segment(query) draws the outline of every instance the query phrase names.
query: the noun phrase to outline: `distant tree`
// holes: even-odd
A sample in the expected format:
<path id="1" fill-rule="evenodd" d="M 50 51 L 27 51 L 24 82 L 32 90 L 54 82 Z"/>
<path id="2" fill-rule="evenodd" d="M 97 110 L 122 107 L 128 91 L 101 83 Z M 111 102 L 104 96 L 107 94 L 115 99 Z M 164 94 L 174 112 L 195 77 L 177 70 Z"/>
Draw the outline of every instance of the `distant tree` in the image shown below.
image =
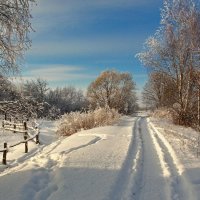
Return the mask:
<path id="1" fill-rule="evenodd" d="M 27 82 L 23 85 L 22 100 L 23 98 L 27 106 L 30 103 L 29 107 L 32 107 L 35 112 L 37 117 L 44 117 L 48 115 L 48 111 L 50 108 L 50 107 L 46 101 L 46 96 L 48 89 L 49 91 L 48 84 L 45 80 L 39 78 L 35 80 L 25 81 Z M 41 108 L 37 110 L 36 105 Z M 42 110 L 43 112 L 40 111 Z"/>
<path id="2" fill-rule="evenodd" d="M 87 103 L 86 99 L 81 90 L 77 90 L 76 88 L 70 86 L 68 87 L 61 88 L 57 88 L 54 90 L 50 90 L 47 94 L 46 99 L 49 105 L 54 106 L 54 109 L 57 108 L 57 111 L 55 112 L 59 112 L 60 110 L 60 114 L 68 113 L 74 111 L 80 111 L 85 108 L 86 108 Z"/>
<path id="3" fill-rule="evenodd" d="M 46 98 L 48 103 L 53 106 L 58 108 L 62 107 L 63 104 L 61 92 L 61 89 L 57 87 L 56 89 L 50 89 L 47 94 Z"/>
<path id="4" fill-rule="evenodd" d="M 17 59 L 22 57 L 24 52 L 30 45 L 30 40 L 28 35 L 32 28 L 31 27 L 30 18 L 31 20 L 30 8 L 30 4 L 31 2 L 35 2 L 35 0 L 0 0 L 0 32 L 1 30 L 0 37 L 0 67 L 1 73 L 6 73 L 17 69 Z"/>
<path id="5" fill-rule="evenodd" d="M 38 79 L 29 81 L 26 81 L 25 85 L 24 83 L 23 92 L 24 96 L 28 97 L 32 97 L 33 98 L 39 102 L 44 102 L 46 99 L 46 94 L 49 89 L 48 87 L 48 83 L 44 80 L 39 78 Z"/>
<path id="6" fill-rule="evenodd" d="M 63 105 L 64 109 L 63 111 L 66 113 L 67 112 L 76 111 L 80 110 L 85 107 L 86 100 L 84 96 L 82 91 L 70 86 L 71 87 L 66 87 L 62 88 L 61 92 L 61 96 L 65 103 L 65 105 Z"/>
<path id="7" fill-rule="evenodd" d="M 132 76 L 128 73 L 122 73 L 114 71 L 106 71 L 102 73 L 101 73 L 99 77 L 89 85 L 87 92 L 87 96 L 90 104 L 91 104 L 92 108 L 100 107 L 104 107 L 108 106 L 109 108 L 113 108 L 117 109 L 120 113 L 125 113 L 125 114 L 133 112 L 134 108 L 136 108 L 137 103 L 137 100 L 135 92 L 135 84 L 133 81 Z"/>
<path id="8" fill-rule="evenodd" d="M 12 101 L 17 99 L 18 98 L 18 94 L 17 90 L 13 84 L 6 77 L 2 75 L 0 75 L 0 101 Z"/>
<path id="9" fill-rule="evenodd" d="M 0 113 L 3 114 L 4 114 L 10 118 L 16 118 L 21 119 L 34 118 L 43 117 L 44 115 L 44 103 L 40 103 L 35 100 L 28 97 L 24 97 L 19 94 L 18 99 L 17 99 L 13 101 L 1 101 L 0 104 Z"/>
<path id="10" fill-rule="evenodd" d="M 172 79 L 168 76 L 165 74 L 158 72 L 154 72 L 149 75 L 149 77 L 148 81 L 145 85 L 142 94 L 143 103 L 148 107 L 151 108 L 169 107 L 171 108 L 172 107 L 174 103 L 176 103 L 178 96 L 177 98 L 176 91 L 176 86 Z"/>

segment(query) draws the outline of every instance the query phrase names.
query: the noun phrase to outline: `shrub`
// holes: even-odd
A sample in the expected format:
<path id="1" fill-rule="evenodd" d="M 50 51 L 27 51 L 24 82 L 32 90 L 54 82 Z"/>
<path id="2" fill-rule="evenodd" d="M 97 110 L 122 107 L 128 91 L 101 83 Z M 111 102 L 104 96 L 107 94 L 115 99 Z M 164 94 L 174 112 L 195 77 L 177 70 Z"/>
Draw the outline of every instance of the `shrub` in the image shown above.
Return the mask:
<path id="1" fill-rule="evenodd" d="M 68 114 L 63 115 L 60 121 L 57 133 L 60 135 L 68 136 L 73 134 L 79 131 L 84 130 L 90 129 L 96 127 L 104 126 L 106 125 L 110 125 L 117 121 L 119 119 L 120 115 L 116 110 L 107 108 L 99 108 L 97 109 L 92 111 L 82 112 L 72 112 Z"/>
<path id="2" fill-rule="evenodd" d="M 166 119 L 170 121 L 174 121 L 174 119 L 176 115 L 176 113 L 171 109 L 165 108 L 162 108 L 154 110 L 153 114 L 152 112 L 151 115 L 152 117 Z"/>

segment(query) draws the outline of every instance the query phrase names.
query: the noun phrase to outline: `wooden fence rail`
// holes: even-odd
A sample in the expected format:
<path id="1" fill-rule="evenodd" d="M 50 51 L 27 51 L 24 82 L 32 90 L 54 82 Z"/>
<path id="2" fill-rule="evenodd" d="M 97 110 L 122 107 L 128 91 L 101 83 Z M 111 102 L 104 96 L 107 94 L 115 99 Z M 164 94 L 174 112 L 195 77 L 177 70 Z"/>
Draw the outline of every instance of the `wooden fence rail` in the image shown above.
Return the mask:
<path id="1" fill-rule="evenodd" d="M 21 123 L 17 123 L 4 120 L 2 122 L 2 127 L 4 130 L 13 131 L 15 133 L 19 132 L 20 133 L 24 133 L 26 129 L 25 130 L 26 122 Z"/>
<path id="2" fill-rule="evenodd" d="M 3 153 L 2 164 L 6 165 L 7 163 L 7 153 L 9 152 L 10 148 L 12 148 L 19 145 L 24 143 L 25 145 L 25 153 L 28 153 L 28 143 L 29 141 L 33 141 L 37 144 L 40 144 L 39 137 L 40 132 L 38 128 L 39 127 L 28 127 L 26 122 L 17 124 L 9 121 L 3 120 L 2 124 L 2 128 L 5 130 L 12 131 L 15 133 L 24 133 L 24 140 L 18 142 L 12 145 L 8 146 L 8 145 L 5 141 L 4 144 L 4 148 L 2 149 L 0 149 L 0 152 Z M 29 129 L 30 130 L 36 134 L 33 135 L 29 133 Z M 16 128 L 19 127 L 23 127 L 23 130 L 20 130 Z M 5 127 L 8 126 L 7 125 L 15 127 L 13 128 Z M 35 138 L 35 142 L 34 140 Z"/>

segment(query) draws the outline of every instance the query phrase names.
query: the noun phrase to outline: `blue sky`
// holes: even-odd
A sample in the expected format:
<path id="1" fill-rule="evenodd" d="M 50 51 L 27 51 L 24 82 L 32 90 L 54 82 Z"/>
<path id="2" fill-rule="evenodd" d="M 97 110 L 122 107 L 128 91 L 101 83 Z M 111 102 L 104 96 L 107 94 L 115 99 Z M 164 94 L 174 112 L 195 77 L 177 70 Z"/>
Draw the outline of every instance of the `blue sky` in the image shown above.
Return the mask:
<path id="1" fill-rule="evenodd" d="M 32 7 L 32 25 L 36 32 L 31 33 L 32 45 L 31 49 L 27 51 L 25 58 L 25 65 L 22 69 L 22 75 L 25 80 L 33 79 L 39 77 L 47 80 L 51 87 L 72 85 L 85 90 L 91 81 L 93 81 L 103 70 L 113 69 L 132 73 L 135 82 L 139 91 L 141 90 L 147 78 L 146 70 L 135 57 L 135 54 L 142 50 L 145 39 L 156 32 L 160 22 L 160 9 L 162 6 L 162 0 L 50 0 L 46 1 L 42 0 L 37 0 L 37 6 Z"/>

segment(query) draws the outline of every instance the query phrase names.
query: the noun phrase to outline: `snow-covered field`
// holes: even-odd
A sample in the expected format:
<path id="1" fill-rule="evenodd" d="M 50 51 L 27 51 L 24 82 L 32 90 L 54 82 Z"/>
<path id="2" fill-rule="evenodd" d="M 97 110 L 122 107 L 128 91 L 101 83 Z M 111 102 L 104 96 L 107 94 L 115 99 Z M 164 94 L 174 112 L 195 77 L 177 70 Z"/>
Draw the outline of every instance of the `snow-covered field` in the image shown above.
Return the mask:
<path id="1" fill-rule="evenodd" d="M 42 145 L 38 146 L 32 148 L 32 152 L 22 156 L 21 152 L 11 156 L 12 152 L 8 154 L 10 161 L 9 167 L 0 173 L 0 200 L 70 200 L 172 200 L 196 200 L 200 199 L 200 170 L 200 159 L 196 157 L 195 151 L 191 149 L 190 143 L 186 141 L 185 137 L 190 138 L 186 132 L 184 134 L 184 148 L 177 145 L 178 139 L 183 137 L 183 131 L 179 134 L 179 128 L 171 125 L 169 128 L 169 123 L 162 123 L 158 120 L 145 118 L 145 114 L 140 113 L 136 116 L 132 117 L 124 117 L 116 124 L 112 126 L 101 127 L 85 131 L 80 132 L 69 137 L 64 137 L 58 138 L 55 134 L 55 124 L 52 122 L 44 122 L 42 126 L 41 135 Z M 178 133 L 173 137 L 166 128 Z M 190 136 L 196 138 L 197 133 L 195 132 Z"/>

